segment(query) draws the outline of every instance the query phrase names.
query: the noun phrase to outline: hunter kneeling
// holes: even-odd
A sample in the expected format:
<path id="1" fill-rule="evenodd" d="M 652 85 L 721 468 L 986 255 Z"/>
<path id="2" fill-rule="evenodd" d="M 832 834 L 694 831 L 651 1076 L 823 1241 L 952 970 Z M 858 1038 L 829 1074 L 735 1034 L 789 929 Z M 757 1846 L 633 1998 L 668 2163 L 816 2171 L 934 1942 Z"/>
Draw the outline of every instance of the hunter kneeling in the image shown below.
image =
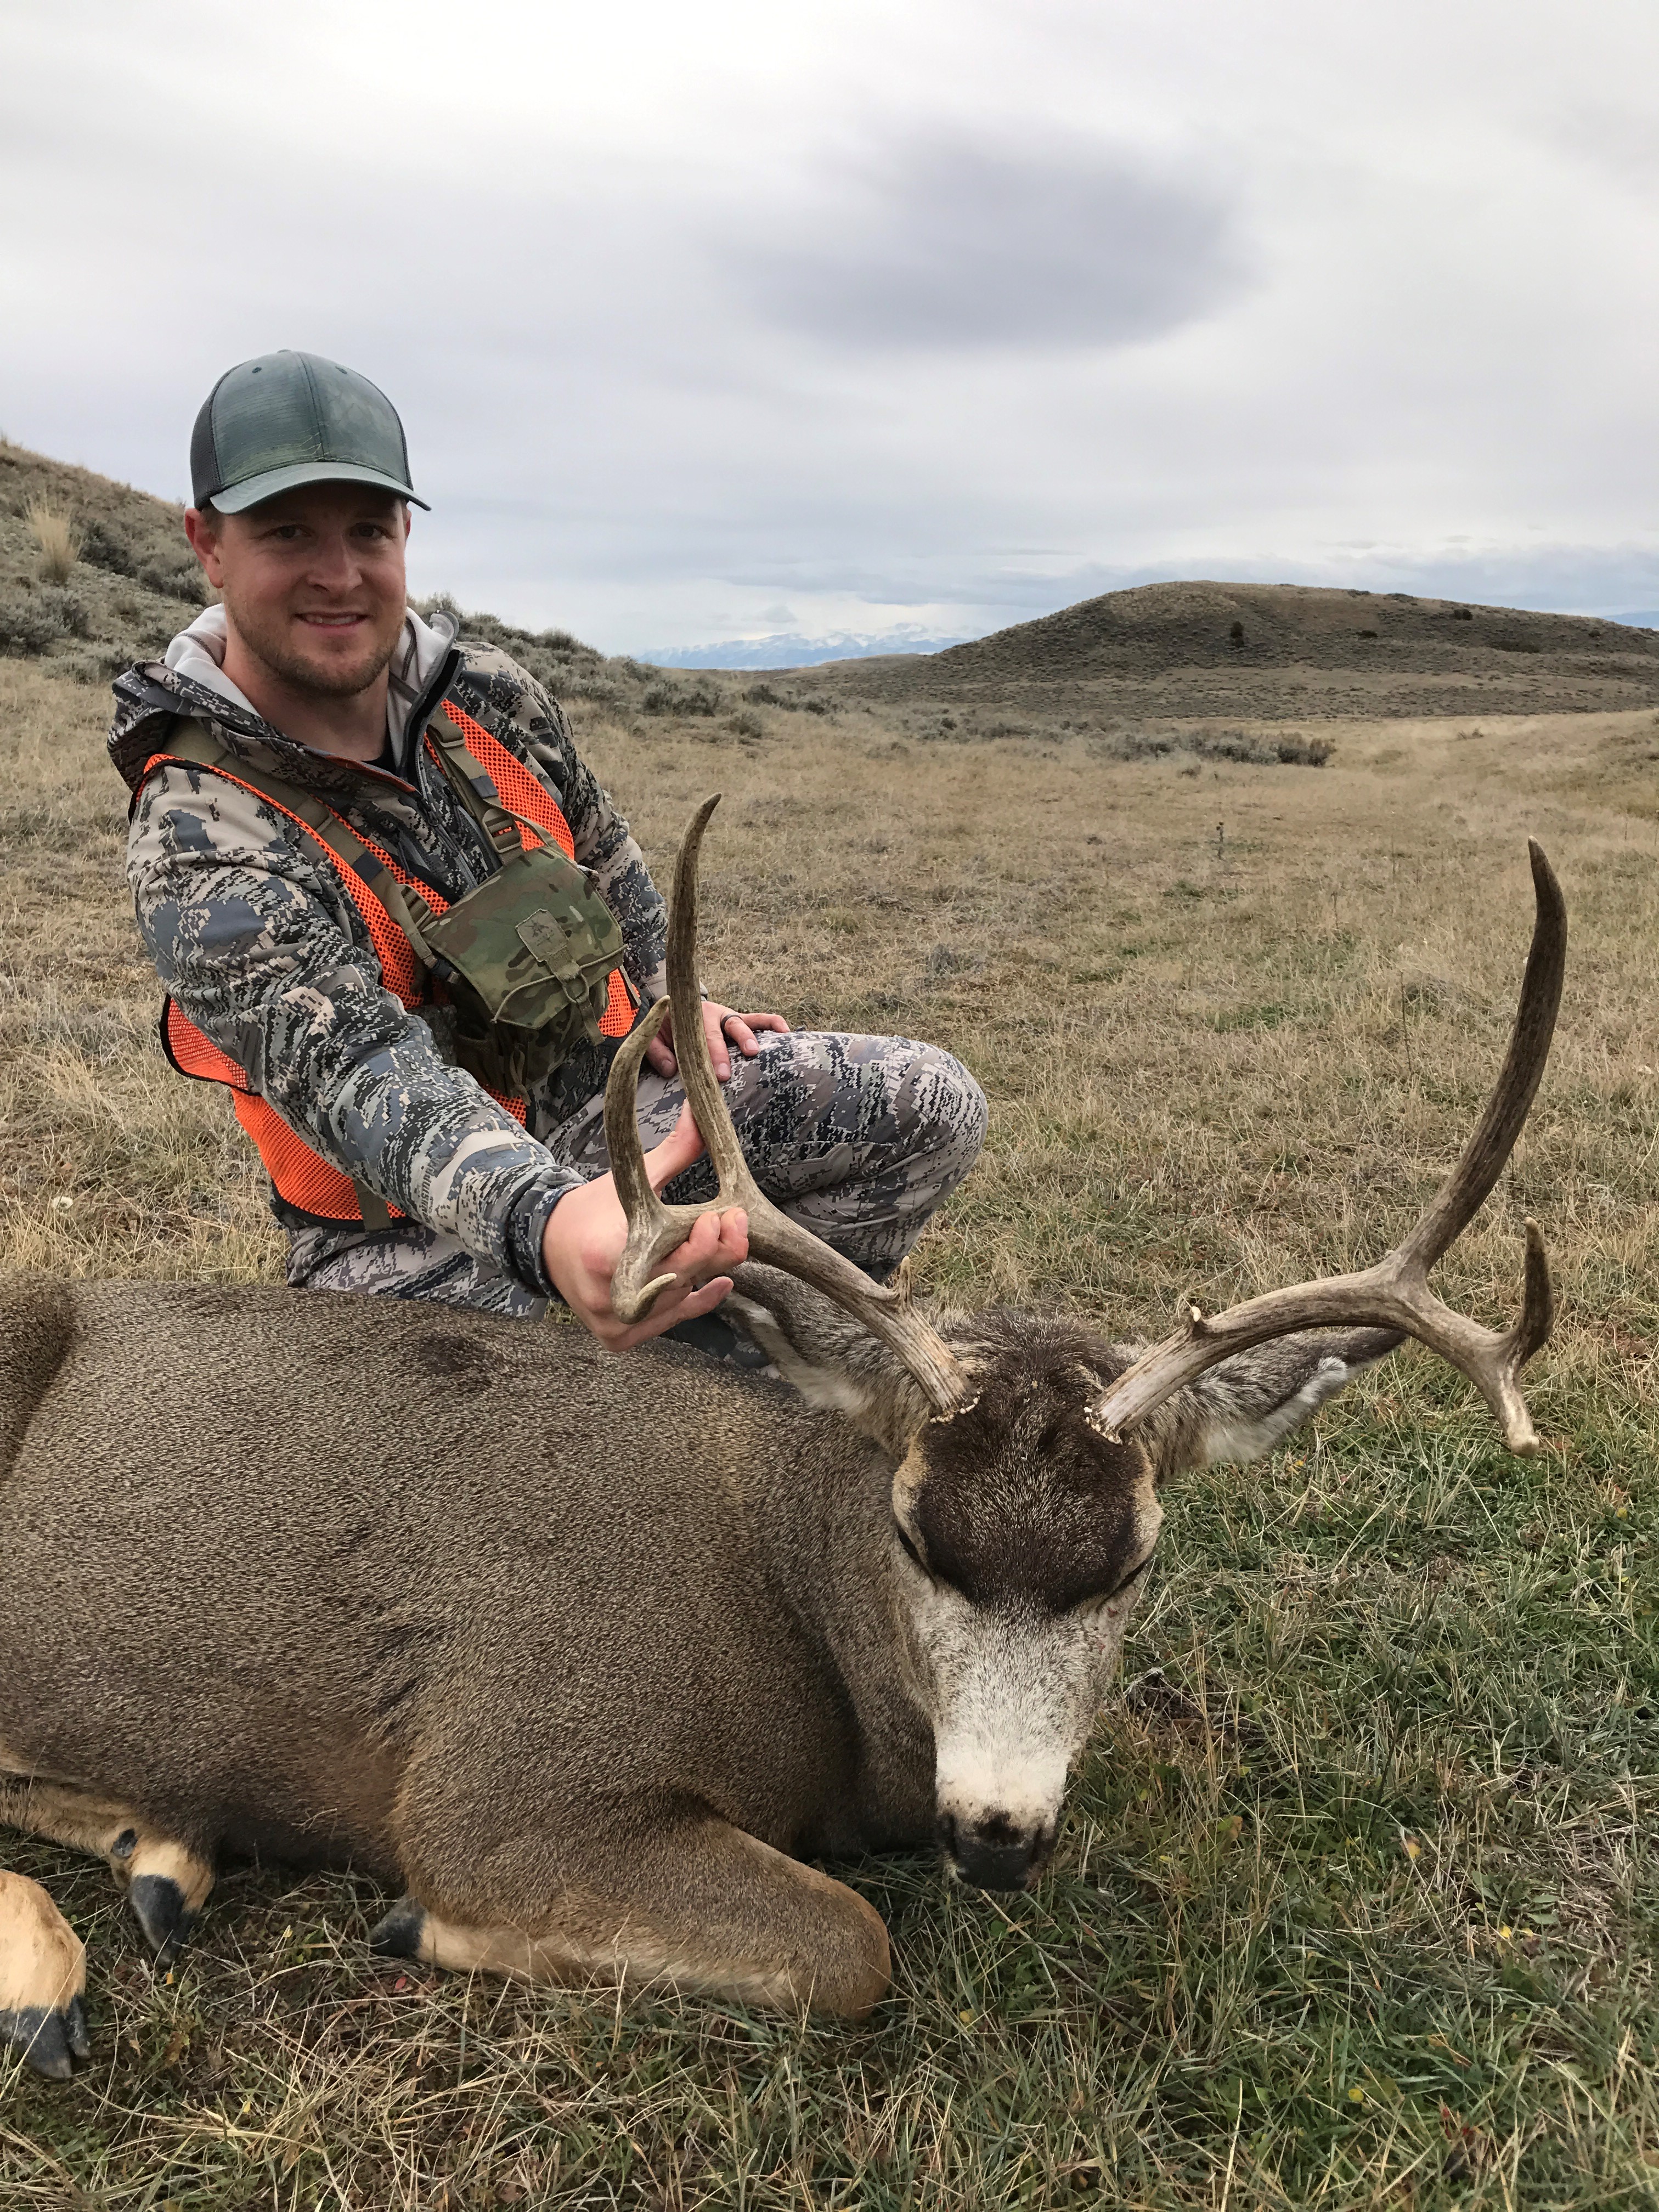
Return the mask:
<path id="1" fill-rule="evenodd" d="M 167 992 L 162 1040 L 179 1072 L 225 1085 L 269 1174 L 294 1287 L 384 1292 L 535 1319 L 558 1297 L 613 1350 L 669 1330 L 729 1358 L 763 1358 L 712 1312 L 748 1250 L 742 1211 L 705 1217 L 668 1263 L 677 1282 L 634 1327 L 612 1313 L 608 1290 L 628 1230 L 609 1170 L 602 1094 L 617 1046 L 664 990 L 665 907 L 624 820 L 575 749 L 565 714 L 536 680 L 499 649 L 465 645 L 407 607 L 404 551 L 414 496 L 400 418 L 374 385 L 331 362 L 286 350 L 228 371 L 198 414 L 192 439 L 188 538 L 222 599 L 174 639 L 161 664 L 132 668 L 118 680 L 110 751 L 134 794 L 127 862 L 139 926 Z M 891 1273 L 978 1154 L 987 1112 L 979 1086 L 950 1054 L 906 1039 L 792 1032 L 780 1015 L 703 1006 L 714 1066 L 757 1184 L 788 1214 L 878 1280 Z M 687 1202 L 714 1193 L 664 1025 L 648 1049 L 637 1110 L 653 1186 Z"/>

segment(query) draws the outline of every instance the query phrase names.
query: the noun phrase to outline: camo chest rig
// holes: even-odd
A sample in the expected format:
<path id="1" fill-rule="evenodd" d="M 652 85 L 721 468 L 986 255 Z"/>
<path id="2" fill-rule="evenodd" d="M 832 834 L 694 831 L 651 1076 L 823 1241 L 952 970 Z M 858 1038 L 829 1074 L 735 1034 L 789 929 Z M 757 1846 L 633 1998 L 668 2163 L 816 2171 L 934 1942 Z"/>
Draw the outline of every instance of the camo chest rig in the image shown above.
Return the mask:
<path id="1" fill-rule="evenodd" d="M 574 858 L 574 840 L 561 809 L 536 776 L 472 716 L 446 697 L 432 715 L 421 743 L 499 856 L 498 868 L 453 904 L 411 876 L 314 794 L 248 767 L 199 721 L 175 722 L 167 750 L 150 756 L 144 775 L 173 763 L 204 770 L 246 789 L 302 830 L 330 863 L 368 931 L 387 987 L 410 1012 L 444 1005 L 453 1015 L 456 1060 L 519 1121 L 526 1121 L 526 1091 L 549 1077 L 583 1039 L 622 1038 L 632 1027 L 637 1006 L 621 967 L 620 927 Z M 195 1027 L 168 997 L 160 1026 L 164 1054 L 179 1073 L 225 1085 L 280 1198 L 316 1219 L 387 1226 L 398 1212 L 322 1157 L 253 1090 L 244 1070 Z"/>

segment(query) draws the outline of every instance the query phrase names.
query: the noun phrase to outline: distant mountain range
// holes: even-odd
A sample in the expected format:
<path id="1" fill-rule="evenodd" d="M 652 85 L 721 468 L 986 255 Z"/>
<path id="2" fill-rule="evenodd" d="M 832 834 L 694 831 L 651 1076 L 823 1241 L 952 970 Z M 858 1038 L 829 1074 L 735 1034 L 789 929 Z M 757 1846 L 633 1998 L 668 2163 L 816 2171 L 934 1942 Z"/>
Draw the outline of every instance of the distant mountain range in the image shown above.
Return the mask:
<path id="1" fill-rule="evenodd" d="M 907 629 L 880 635 L 843 633 L 814 639 L 798 634 L 780 634 L 717 644 L 647 650 L 633 657 L 650 665 L 675 668 L 768 670 L 815 665 L 824 662 L 896 654 L 928 654 L 968 641 L 958 636 L 931 636 Z"/>

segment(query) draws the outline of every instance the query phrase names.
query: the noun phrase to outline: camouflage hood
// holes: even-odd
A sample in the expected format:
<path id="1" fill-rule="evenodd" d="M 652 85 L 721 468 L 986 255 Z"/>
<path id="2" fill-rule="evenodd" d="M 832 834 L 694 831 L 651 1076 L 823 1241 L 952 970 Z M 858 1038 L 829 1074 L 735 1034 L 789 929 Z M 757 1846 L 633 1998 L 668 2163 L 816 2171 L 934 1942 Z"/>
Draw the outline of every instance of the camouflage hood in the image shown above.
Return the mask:
<path id="1" fill-rule="evenodd" d="M 148 759 L 166 749 L 170 719 L 181 714 L 210 720 L 232 750 L 264 772 L 309 789 L 330 801 L 362 799 L 364 777 L 373 778 L 386 793 L 393 788 L 380 771 L 354 762 L 335 760 L 293 742 L 267 724 L 222 671 L 227 620 L 221 606 L 209 608 L 172 641 L 162 662 L 136 665 L 114 681 L 115 708 L 108 740 L 111 759 L 130 789 L 137 790 Z M 389 669 L 388 729 L 396 757 L 404 762 L 410 726 L 431 711 L 462 663 L 451 623 L 442 614 L 430 625 L 410 610 L 405 616 L 404 635 Z"/>

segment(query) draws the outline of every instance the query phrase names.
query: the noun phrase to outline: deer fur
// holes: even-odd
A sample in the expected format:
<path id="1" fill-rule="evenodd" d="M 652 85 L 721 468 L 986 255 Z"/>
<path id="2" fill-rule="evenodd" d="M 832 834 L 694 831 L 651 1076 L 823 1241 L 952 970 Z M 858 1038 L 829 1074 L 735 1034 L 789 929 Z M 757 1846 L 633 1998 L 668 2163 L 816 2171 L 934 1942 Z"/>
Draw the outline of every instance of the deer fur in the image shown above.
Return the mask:
<path id="1" fill-rule="evenodd" d="M 1395 1339 L 1364 1331 L 1267 1346 L 1212 1371 L 1133 1441 L 1110 1443 L 1088 1424 L 1088 1407 L 1132 1355 L 1069 1322 L 1001 1314 L 942 1324 L 978 1391 L 957 1418 L 932 1423 L 907 1371 L 820 1294 L 770 1269 L 741 1273 L 741 1313 L 799 1389 L 663 1342 L 613 1360 L 583 1333 L 369 1297 L 265 1289 L 11 1281 L 0 1286 L 0 1820 L 98 1853 L 126 1883 L 146 1935 L 169 1956 L 205 1899 L 221 1853 L 361 1866 L 405 1893 L 379 1931 L 383 1946 L 441 1963 L 559 1980 L 665 1981 L 760 2003 L 860 2014 L 888 1984 L 885 1929 L 856 1893 L 806 1863 L 943 1844 L 961 1871 L 987 1886 L 1030 1883 L 1052 1850 L 1063 1786 L 1109 1682 L 1158 1531 L 1159 1483 L 1218 1453 L 1265 1449 Z M 0 2028 L 60 2075 L 85 2049 L 79 1946 L 37 1887 L 9 1875 L 0 1890 Z"/>

